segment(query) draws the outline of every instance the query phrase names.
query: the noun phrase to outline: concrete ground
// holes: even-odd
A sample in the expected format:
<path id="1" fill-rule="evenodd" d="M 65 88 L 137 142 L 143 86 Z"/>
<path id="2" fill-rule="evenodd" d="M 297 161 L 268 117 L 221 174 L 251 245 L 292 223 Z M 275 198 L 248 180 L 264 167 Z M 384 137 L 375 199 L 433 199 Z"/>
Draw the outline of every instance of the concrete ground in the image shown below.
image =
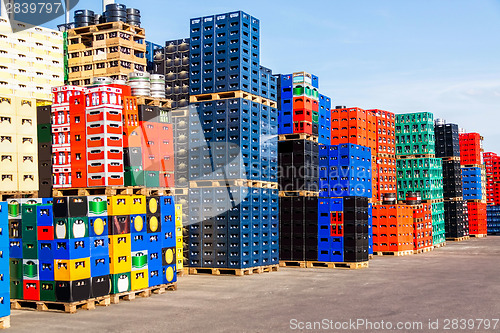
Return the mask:
<path id="1" fill-rule="evenodd" d="M 178 291 L 135 300 L 90 311 L 83 310 L 73 314 L 12 310 L 10 332 L 138 332 L 282 332 L 300 328 L 308 322 L 327 320 L 333 332 L 355 331 L 348 321 L 366 320 L 372 324 L 360 322 L 357 332 L 390 331 L 387 327 L 389 321 L 394 326 L 399 322 L 422 322 L 422 327 L 417 326 L 399 332 L 426 332 L 455 331 L 450 321 L 449 330 L 445 330 L 446 319 L 476 319 L 465 324 L 471 326 L 461 332 L 487 332 L 500 331 L 500 322 L 493 331 L 494 320 L 489 330 L 482 324 L 479 328 L 479 319 L 500 319 L 500 237 L 491 236 L 484 239 L 473 239 L 459 243 L 448 242 L 448 246 L 429 253 L 404 257 L 377 257 L 371 261 L 368 269 L 355 270 L 282 268 L 277 272 L 242 277 L 199 275 L 180 278 Z M 437 330 L 429 330 L 429 318 L 433 323 L 439 319 Z"/>

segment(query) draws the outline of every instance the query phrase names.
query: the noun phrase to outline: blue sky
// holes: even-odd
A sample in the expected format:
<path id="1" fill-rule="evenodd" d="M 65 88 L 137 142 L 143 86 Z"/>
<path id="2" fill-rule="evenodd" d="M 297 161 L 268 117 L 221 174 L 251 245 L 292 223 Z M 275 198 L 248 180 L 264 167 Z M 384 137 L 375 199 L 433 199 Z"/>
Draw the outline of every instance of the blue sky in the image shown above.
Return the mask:
<path id="1" fill-rule="evenodd" d="M 500 0 L 403 0 L 301 0 L 245 0 L 187 0 L 181 1 L 159 0 L 124 0 L 119 2 L 141 10 L 143 23 L 148 40 L 161 44 L 166 40 L 189 37 L 189 18 L 238 10 L 242 10 L 261 20 L 261 63 L 276 73 L 288 73 L 305 70 L 320 77 L 320 92 L 331 97 L 333 105 L 357 106 L 365 109 L 378 108 L 398 113 L 429 111 L 439 117 L 458 124 L 467 130 L 480 132 L 485 138 L 485 149 L 500 152 L 500 44 L 497 39 L 500 34 Z M 81 0 L 76 9 L 101 10 L 101 0 Z"/>

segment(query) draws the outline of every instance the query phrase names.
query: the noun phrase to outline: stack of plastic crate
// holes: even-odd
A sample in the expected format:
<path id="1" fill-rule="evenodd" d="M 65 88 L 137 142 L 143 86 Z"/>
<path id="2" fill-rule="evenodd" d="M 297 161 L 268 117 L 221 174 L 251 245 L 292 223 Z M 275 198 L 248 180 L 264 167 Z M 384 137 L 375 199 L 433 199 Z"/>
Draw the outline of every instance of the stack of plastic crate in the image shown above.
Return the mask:
<path id="1" fill-rule="evenodd" d="M 482 147 L 482 136 L 478 133 L 460 133 L 459 138 L 460 150 L 463 184 L 464 198 L 467 202 L 469 229 L 469 233 L 471 237 L 483 237 L 487 235 L 487 182 L 485 165 L 483 164 Z"/>
<path id="2" fill-rule="evenodd" d="M 418 113 L 400 114 L 396 116 L 396 145 L 397 167 L 397 180 L 398 200 L 402 201 L 407 199 L 408 195 L 413 196 L 416 192 L 420 192 L 423 203 L 430 203 L 432 207 L 433 229 L 433 246 L 440 246 L 446 242 L 445 230 L 443 194 L 443 171 L 441 159 L 435 157 L 435 139 L 433 114 L 428 112 L 420 112 Z"/>
<path id="3" fill-rule="evenodd" d="M 237 270 L 278 264 L 278 221 L 277 160 L 277 81 L 270 70 L 260 65 L 259 20 L 243 12 L 235 12 L 192 19 L 190 41 L 190 70 L 189 151 L 189 241 L 188 261 L 190 268 L 212 268 Z M 228 43 L 236 37 L 240 43 L 232 44 Z"/>
<path id="4" fill-rule="evenodd" d="M 469 180 L 462 179 L 462 172 L 460 166 L 459 130 L 457 124 L 447 124 L 443 121 L 437 120 L 434 128 L 435 132 L 435 141 L 436 157 L 441 158 L 443 165 L 443 189 L 445 216 L 445 222 L 446 238 L 450 240 L 463 240 L 468 238 L 469 230 L 467 215 L 467 204 L 464 200 L 468 194 L 464 191 Z"/>

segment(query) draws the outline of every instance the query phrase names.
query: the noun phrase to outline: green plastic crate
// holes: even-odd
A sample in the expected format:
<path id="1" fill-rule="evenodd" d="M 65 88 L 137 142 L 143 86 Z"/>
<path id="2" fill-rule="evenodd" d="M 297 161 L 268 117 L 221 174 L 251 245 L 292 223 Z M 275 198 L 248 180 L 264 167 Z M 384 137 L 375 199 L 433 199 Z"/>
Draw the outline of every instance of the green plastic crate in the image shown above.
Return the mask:
<path id="1" fill-rule="evenodd" d="M 40 300 L 45 301 L 56 301 L 55 286 L 56 282 L 54 281 L 40 281 Z"/>
<path id="2" fill-rule="evenodd" d="M 435 147 L 434 124 L 433 113 L 421 112 L 419 113 L 404 114 L 396 115 L 395 133 L 396 139 L 396 155 L 418 155 L 435 154 Z"/>
<path id="3" fill-rule="evenodd" d="M 23 299 L 23 280 L 21 279 L 16 279 L 11 277 L 10 282 L 10 298 L 13 299 Z"/>
<path id="4" fill-rule="evenodd" d="M 37 138 L 39 143 L 51 143 L 52 141 L 51 125 L 49 124 L 38 124 L 37 127 Z"/>

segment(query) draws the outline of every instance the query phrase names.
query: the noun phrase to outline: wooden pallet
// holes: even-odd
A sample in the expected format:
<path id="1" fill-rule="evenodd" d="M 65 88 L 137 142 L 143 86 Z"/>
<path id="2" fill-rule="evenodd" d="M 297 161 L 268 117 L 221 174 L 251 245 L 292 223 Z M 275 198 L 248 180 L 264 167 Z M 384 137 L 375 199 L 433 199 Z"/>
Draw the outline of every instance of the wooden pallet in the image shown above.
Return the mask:
<path id="1" fill-rule="evenodd" d="M 482 169 L 486 167 L 482 164 L 470 164 L 468 165 L 461 165 L 461 168 L 480 168 Z"/>
<path id="2" fill-rule="evenodd" d="M 309 268 L 318 268 L 339 269 L 356 269 L 367 268 L 369 267 L 369 263 L 368 261 L 362 262 L 348 263 L 350 262 L 329 262 L 311 261 L 307 261 L 306 263 L 306 267 Z"/>
<path id="3" fill-rule="evenodd" d="M 461 242 L 462 241 L 469 240 L 470 238 L 470 236 L 462 236 L 464 237 L 454 238 L 446 238 L 447 241 Z"/>
<path id="4" fill-rule="evenodd" d="M 177 277 L 181 277 L 188 276 L 189 274 L 189 270 L 186 266 L 185 268 L 183 268 L 177 271 Z"/>
<path id="5" fill-rule="evenodd" d="M 451 198 L 444 198 L 445 201 L 463 201 L 463 197 L 453 197 Z"/>
<path id="6" fill-rule="evenodd" d="M 260 188 L 271 189 L 278 189 L 278 183 L 276 182 L 258 181 L 249 180 L 248 183 L 248 187 Z"/>
<path id="7" fill-rule="evenodd" d="M 276 264 L 275 265 L 263 266 L 254 267 L 241 269 L 219 268 L 205 268 L 189 267 L 189 274 L 192 275 L 204 274 L 219 275 L 233 275 L 240 276 L 256 274 L 260 274 L 268 272 L 278 271 L 280 265 Z"/>
<path id="8" fill-rule="evenodd" d="M 1 191 L 0 194 L 0 201 L 6 201 L 10 199 L 32 198 L 38 198 L 38 191 Z"/>
<path id="9" fill-rule="evenodd" d="M 25 300 L 11 299 L 11 309 L 22 310 L 40 311 L 57 312 L 63 312 L 72 314 L 77 312 L 77 310 L 94 310 L 98 306 L 110 306 L 110 296 L 108 295 L 102 297 L 89 299 L 76 302 L 63 302 L 43 301 Z"/>
<path id="10" fill-rule="evenodd" d="M 10 316 L 8 316 L 0 318 L 0 329 L 6 329 L 11 327 L 10 322 Z"/>
<path id="11" fill-rule="evenodd" d="M 187 117 L 188 115 L 188 107 L 180 107 L 182 108 L 178 108 L 171 111 L 171 117 Z"/>
<path id="12" fill-rule="evenodd" d="M 306 262 L 304 261 L 291 261 L 287 260 L 283 261 L 280 260 L 279 265 L 281 267 L 289 267 L 302 268 L 306 268 Z"/>
<path id="13" fill-rule="evenodd" d="M 133 301 L 136 297 L 140 297 L 144 298 L 149 297 L 153 294 L 162 294 L 170 290 L 174 291 L 177 290 L 177 282 L 169 284 L 164 284 L 143 289 L 131 291 L 115 294 L 110 294 L 110 300 L 111 304 L 119 304 L 120 300 L 125 301 Z"/>
<path id="14" fill-rule="evenodd" d="M 280 197 L 294 197 L 298 196 L 311 197 L 317 197 L 319 196 L 319 192 L 307 191 L 280 191 L 279 194 Z"/>
<path id="15" fill-rule="evenodd" d="M 277 136 L 279 137 L 279 141 L 296 140 L 306 140 L 316 142 L 318 142 L 318 136 L 305 133 L 296 133 L 294 134 L 284 134 Z"/>
<path id="16" fill-rule="evenodd" d="M 369 260 L 374 259 L 374 255 L 373 254 L 369 254 L 368 256 Z"/>
<path id="17" fill-rule="evenodd" d="M 450 157 L 443 157 L 442 160 L 445 161 L 460 161 L 460 157 L 458 156 L 452 156 Z"/>
<path id="18" fill-rule="evenodd" d="M 261 188 L 274 189 L 278 189 L 278 183 L 273 182 L 257 181 L 251 180 L 238 179 L 234 180 L 203 180 L 191 181 L 189 182 L 190 188 L 218 187 L 246 187 Z"/>
<path id="19" fill-rule="evenodd" d="M 189 191 L 189 189 L 187 188 L 175 188 L 174 193 L 174 195 L 188 195 Z"/>
<path id="20" fill-rule="evenodd" d="M 396 155 L 395 154 L 383 153 L 377 153 L 376 156 L 376 158 L 391 158 L 396 159 Z"/>
<path id="21" fill-rule="evenodd" d="M 487 203 L 487 201 L 483 199 L 470 199 L 465 201 L 467 201 L 467 202 L 482 203 Z"/>
<path id="22" fill-rule="evenodd" d="M 137 104 L 140 105 L 157 106 L 163 108 L 170 108 L 171 106 L 171 101 L 167 99 L 150 97 L 142 96 L 137 96 Z"/>
<path id="23" fill-rule="evenodd" d="M 487 237 L 487 234 L 470 234 L 470 237 L 480 238 L 484 238 Z"/>
<path id="24" fill-rule="evenodd" d="M 419 254 L 433 251 L 434 249 L 433 245 L 432 247 L 428 247 L 415 250 L 413 250 L 414 255 L 415 254 Z"/>
<path id="25" fill-rule="evenodd" d="M 140 27 L 123 22 L 111 22 L 107 23 L 104 23 L 96 25 L 93 25 L 85 27 L 73 28 L 68 31 L 68 37 L 73 37 L 84 34 L 92 33 L 100 31 L 114 30 L 118 30 L 129 31 L 141 35 L 145 35 L 145 29 Z"/>
<path id="26" fill-rule="evenodd" d="M 435 158 L 435 154 L 416 154 L 414 155 L 397 155 L 397 159 L 410 159 L 427 158 Z"/>
<path id="27" fill-rule="evenodd" d="M 383 256 L 402 256 L 413 255 L 415 251 L 411 250 L 406 250 L 408 251 L 374 251 L 374 255 Z"/>
<path id="28" fill-rule="evenodd" d="M 194 103 L 199 102 L 216 100 L 229 99 L 240 98 L 248 100 L 275 108 L 277 108 L 277 102 L 263 97 L 239 90 L 240 91 L 222 92 L 205 94 L 195 95 L 190 95 L 190 103 Z"/>
<path id="29" fill-rule="evenodd" d="M 444 242 L 440 244 L 435 244 L 434 247 L 435 249 L 440 248 L 446 246 L 446 242 Z"/>
<path id="30" fill-rule="evenodd" d="M 157 188 L 135 187 L 131 186 L 129 187 L 106 187 L 84 188 L 78 188 L 56 189 L 53 190 L 53 197 L 74 196 L 81 196 L 104 195 L 108 196 L 123 195 L 138 195 L 155 196 L 172 195 L 173 191 L 169 188 Z"/>

